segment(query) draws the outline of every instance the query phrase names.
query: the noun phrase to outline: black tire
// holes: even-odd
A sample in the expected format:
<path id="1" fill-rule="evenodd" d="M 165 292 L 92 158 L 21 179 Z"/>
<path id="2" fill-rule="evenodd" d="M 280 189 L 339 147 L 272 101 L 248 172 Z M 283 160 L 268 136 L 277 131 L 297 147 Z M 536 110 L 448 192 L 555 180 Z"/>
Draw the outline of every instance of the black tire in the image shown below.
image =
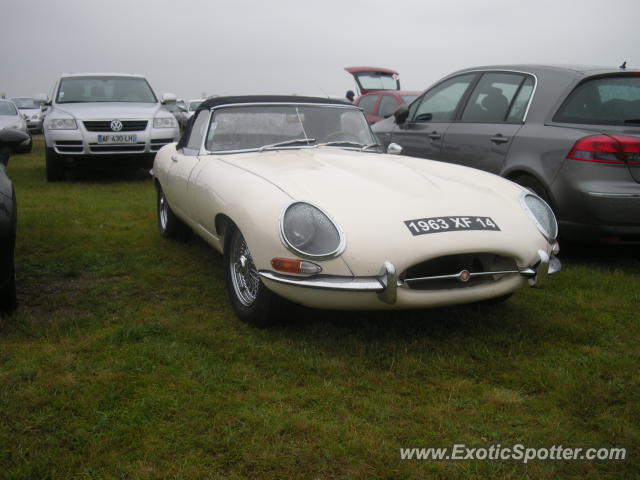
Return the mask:
<path id="1" fill-rule="evenodd" d="M 0 314 L 9 314 L 16 310 L 17 302 L 15 272 L 15 264 L 12 251 L 9 254 L 11 258 L 7 259 L 7 263 L 10 265 L 7 273 L 8 277 L 8 281 L 4 288 L 0 292 Z"/>
<path id="2" fill-rule="evenodd" d="M 60 155 L 55 152 L 53 148 L 46 148 L 45 154 L 46 168 L 46 178 L 48 182 L 56 182 L 65 180 L 65 170 L 63 161 Z"/>
<path id="3" fill-rule="evenodd" d="M 13 191 L 13 211 L 11 225 L 12 232 L 7 240 L 6 244 L 1 247 L 0 252 L 3 252 L 4 257 L 0 259 L 0 264 L 3 272 L 6 272 L 6 282 L 4 286 L 0 291 L 0 314 L 10 314 L 16 309 L 17 305 L 15 270 L 15 234 L 17 215 L 17 207 L 15 193 Z"/>
<path id="4" fill-rule="evenodd" d="M 529 190 L 537 195 L 541 198 L 551 206 L 550 199 L 546 190 L 544 186 L 535 178 L 529 175 L 520 175 L 513 178 L 513 181 L 518 184 Z"/>
<path id="5" fill-rule="evenodd" d="M 157 189 L 157 222 L 159 231 L 162 237 L 177 240 L 187 240 L 191 234 L 191 229 L 179 218 L 175 214 L 171 209 L 161 187 L 158 184 Z"/>
<path id="6" fill-rule="evenodd" d="M 232 225 L 225 231 L 224 261 L 225 277 L 230 302 L 239 319 L 257 328 L 264 328 L 282 323 L 287 305 L 286 301 L 269 290 L 261 280 L 255 267 L 249 250 L 239 229 Z"/>

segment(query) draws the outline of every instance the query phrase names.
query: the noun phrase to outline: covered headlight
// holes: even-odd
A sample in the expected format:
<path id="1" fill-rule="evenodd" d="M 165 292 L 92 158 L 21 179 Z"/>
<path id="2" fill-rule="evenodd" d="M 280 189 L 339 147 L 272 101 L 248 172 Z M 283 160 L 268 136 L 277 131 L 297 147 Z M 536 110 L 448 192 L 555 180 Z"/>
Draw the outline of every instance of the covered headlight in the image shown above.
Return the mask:
<path id="1" fill-rule="evenodd" d="M 175 118 L 176 117 L 171 116 L 169 117 L 155 117 L 153 121 L 153 128 L 173 128 L 177 127 L 177 122 Z"/>
<path id="2" fill-rule="evenodd" d="M 51 119 L 49 122 L 49 128 L 53 130 L 66 130 L 77 129 L 77 124 L 75 119 L 64 119 L 58 118 L 60 119 Z"/>
<path id="3" fill-rule="evenodd" d="M 338 256 L 344 249 L 344 237 L 332 219 L 318 208 L 308 203 L 302 202 L 294 202 L 285 209 L 281 219 L 281 235 L 285 246 L 299 255 L 314 258 Z"/>
<path id="4" fill-rule="evenodd" d="M 522 196 L 522 203 L 525 208 L 540 231 L 547 239 L 552 242 L 556 240 L 558 232 L 558 225 L 554 213 L 547 203 L 538 196 L 531 193 L 527 193 Z"/>

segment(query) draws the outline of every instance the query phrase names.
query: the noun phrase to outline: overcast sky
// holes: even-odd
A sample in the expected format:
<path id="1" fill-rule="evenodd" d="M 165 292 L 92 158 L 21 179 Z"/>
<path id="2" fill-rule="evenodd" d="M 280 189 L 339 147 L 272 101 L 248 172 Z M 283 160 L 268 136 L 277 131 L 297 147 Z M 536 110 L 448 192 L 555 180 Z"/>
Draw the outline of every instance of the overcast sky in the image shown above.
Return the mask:
<path id="1" fill-rule="evenodd" d="M 640 0 L 313 0 L 0 0 L 0 92 L 10 96 L 50 93 L 57 77 L 64 72 L 137 72 L 146 76 L 157 93 L 172 92 L 185 99 L 214 94 L 286 93 L 343 95 L 346 90 L 354 87 L 352 78 L 342 69 L 347 66 L 372 65 L 399 70 L 402 88 L 421 90 L 452 71 L 471 66 L 508 63 L 541 63 L 619 66 L 625 59 L 630 66 L 640 67 Z"/>

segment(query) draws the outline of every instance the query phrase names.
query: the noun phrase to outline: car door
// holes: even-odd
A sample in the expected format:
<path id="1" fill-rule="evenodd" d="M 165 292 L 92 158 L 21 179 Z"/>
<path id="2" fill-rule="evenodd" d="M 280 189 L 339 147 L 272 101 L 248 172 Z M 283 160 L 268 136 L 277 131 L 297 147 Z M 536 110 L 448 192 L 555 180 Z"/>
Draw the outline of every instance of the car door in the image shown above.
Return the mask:
<path id="1" fill-rule="evenodd" d="M 448 128 L 443 138 L 441 158 L 445 161 L 476 168 L 498 174 L 502 171 L 507 153 L 515 136 L 522 126 L 525 113 L 536 82 L 533 77 L 525 74 L 509 72 L 485 72 L 476 84 L 468 99 L 459 119 Z"/>
<path id="2" fill-rule="evenodd" d="M 171 157 L 171 163 L 169 167 L 168 174 L 167 183 L 164 187 L 167 198 L 172 209 L 179 215 L 193 220 L 193 196 L 191 190 L 191 177 L 200 160 L 198 156 L 204 137 L 208 125 L 210 112 L 203 109 L 198 115 L 192 127 L 189 139 L 185 147 L 176 151 Z"/>
<path id="3" fill-rule="evenodd" d="M 476 73 L 468 73 L 449 78 L 428 90 L 418 99 L 410 105 L 408 119 L 392 131 L 392 141 L 403 147 L 403 154 L 437 160 L 441 159 L 442 138 L 455 117 L 458 110 L 476 77 Z"/>
<path id="4" fill-rule="evenodd" d="M 369 124 L 373 123 L 380 120 L 376 114 L 378 102 L 380 95 L 376 94 L 369 94 L 361 97 L 358 101 L 358 106 L 363 109 L 366 118 Z"/>

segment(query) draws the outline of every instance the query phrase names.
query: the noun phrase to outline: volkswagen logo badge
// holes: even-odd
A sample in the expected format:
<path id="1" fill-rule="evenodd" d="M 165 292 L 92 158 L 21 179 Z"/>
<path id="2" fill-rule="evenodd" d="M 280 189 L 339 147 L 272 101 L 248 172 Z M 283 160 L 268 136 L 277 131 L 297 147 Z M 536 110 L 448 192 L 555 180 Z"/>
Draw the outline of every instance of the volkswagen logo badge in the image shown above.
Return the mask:
<path id="1" fill-rule="evenodd" d="M 111 130 L 116 132 L 121 130 L 123 127 L 123 125 L 121 121 L 117 120 L 113 120 L 110 124 L 110 126 Z"/>
<path id="2" fill-rule="evenodd" d="M 462 270 L 459 274 L 459 276 L 458 277 L 461 282 L 467 282 L 470 278 L 470 272 L 467 270 Z"/>

